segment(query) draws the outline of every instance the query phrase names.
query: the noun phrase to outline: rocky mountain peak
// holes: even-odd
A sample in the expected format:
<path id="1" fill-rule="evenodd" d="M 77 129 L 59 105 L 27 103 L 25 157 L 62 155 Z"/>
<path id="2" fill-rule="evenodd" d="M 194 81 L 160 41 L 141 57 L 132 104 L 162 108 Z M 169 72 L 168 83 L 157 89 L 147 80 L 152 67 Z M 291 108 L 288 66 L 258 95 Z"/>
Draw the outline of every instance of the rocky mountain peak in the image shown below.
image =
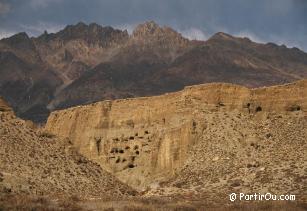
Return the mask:
<path id="1" fill-rule="evenodd" d="M 206 42 L 206 43 L 210 45 L 213 45 L 219 48 L 226 48 L 224 47 L 231 48 L 237 48 L 234 46 L 240 46 L 240 48 L 254 48 L 257 43 L 252 42 L 249 38 L 245 37 L 239 37 L 233 36 L 223 32 L 219 32 L 215 34 Z"/>
<path id="2" fill-rule="evenodd" d="M 37 39 L 41 40 L 48 41 L 56 39 L 63 40 L 64 42 L 68 42 L 72 40 L 83 40 L 91 44 L 107 45 L 113 42 L 120 42 L 120 41 L 128 39 L 129 36 L 127 31 L 123 31 L 107 26 L 104 27 L 95 23 L 92 23 L 88 25 L 82 22 L 80 22 L 74 25 L 69 25 L 62 30 L 57 33 L 53 34 L 48 34 L 44 33 Z"/>
<path id="3" fill-rule="evenodd" d="M 74 26 L 76 27 L 83 28 L 87 27 L 87 23 L 86 25 L 85 23 L 81 21 L 79 22 Z"/>
<path id="4" fill-rule="evenodd" d="M 29 37 L 26 32 L 23 32 L 16 34 L 8 38 L 3 39 L 0 41 L 10 46 L 11 47 L 21 49 L 32 49 L 34 46 L 31 39 Z"/>
<path id="5" fill-rule="evenodd" d="M 133 32 L 133 37 L 136 38 L 149 39 L 155 37 L 155 38 L 168 37 L 183 39 L 185 39 L 181 36 L 182 35 L 169 27 L 162 27 L 153 21 L 149 21 L 147 22 L 146 22 L 137 26 Z"/>
<path id="6" fill-rule="evenodd" d="M 10 52 L 25 61 L 27 61 L 33 63 L 39 63 L 40 61 L 40 57 L 36 50 L 36 48 L 32 39 L 25 32 L 21 32 L 12 36 L 11 37 L 0 40 L 0 51 L 3 50 Z"/>
<path id="7" fill-rule="evenodd" d="M 208 41 L 210 42 L 208 43 L 212 42 L 212 41 L 221 43 L 228 42 L 243 43 L 248 45 L 254 43 L 247 37 L 239 37 L 233 36 L 229 34 L 222 32 L 218 32 L 212 36 Z"/>
<path id="8" fill-rule="evenodd" d="M 5 38 L 4 40 L 10 40 L 8 39 L 13 40 L 13 38 L 15 42 L 16 41 L 20 40 L 20 41 L 24 40 L 28 40 L 30 39 L 26 32 L 22 32 L 18 33 L 14 35 L 9 38 Z"/>
<path id="9" fill-rule="evenodd" d="M 210 40 L 214 39 L 215 40 L 231 40 L 236 39 L 236 38 L 226 33 L 222 32 L 217 32 L 217 33 L 213 35 L 210 39 Z"/>
<path id="10" fill-rule="evenodd" d="M 160 26 L 156 23 L 153 21 L 148 21 L 150 22 L 146 22 L 137 26 L 133 32 L 133 36 L 141 36 L 139 35 L 143 36 L 156 34 L 155 33 L 159 30 L 161 30 Z"/>
<path id="11" fill-rule="evenodd" d="M 172 48 L 172 49 L 180 47 L 187 46 L 188 42 L 189 42 L 188 39 L 184 38 L 181 34 L 172 29 L 173 28 L 163 26 L 163 27 L 159 26 L 158 24 L 153 21 L 149 21 L 144 23 L 137 26 L 133 32 L 132 37 L 132 41 L 138 43 L 138 44 L 153 45 L 157 47 L 166 48 Z"/>

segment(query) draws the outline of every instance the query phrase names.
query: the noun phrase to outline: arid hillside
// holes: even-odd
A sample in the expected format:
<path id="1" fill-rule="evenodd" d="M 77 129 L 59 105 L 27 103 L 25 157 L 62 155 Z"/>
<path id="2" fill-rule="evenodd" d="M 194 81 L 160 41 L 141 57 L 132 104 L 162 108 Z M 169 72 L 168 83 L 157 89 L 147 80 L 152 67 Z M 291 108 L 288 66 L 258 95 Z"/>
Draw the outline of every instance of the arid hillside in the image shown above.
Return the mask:
<path id="1" fill-rule="evenodd" d="M 72 146 L 66 141 L 57 138 L 36 128 L 33 123 L 16 118 L 10 107 L 0 98 L 0 191 L 0 207 L 5 203 L 1 200 L 8 195 L 43 196 L 53 198 L 60 198 L 72 196 L 84 197 L 85 198 L 96 197 L 118 199 L 122 199 L 132 194 L 134 195 L 135 191 L 126 185 L 118 181 L 115 177 L 101 169 L 99 165 L 93 162 L 76 152 Z"/>
<path id="2" fill-rule="evenodd" d="M 107 101 L 52 112 L 44 128 L 39 128 L 29 121 L 18 119 L 5 101 L 0 98 L 0 208 L 7 210 L 15 208 L 26 209 L 39 208 L 43 209 L 70 209 L 74 206 L 79 209 L 90 210 L 112 209 L 117 210 L 176 210 L 180 209 L 201 210 L 208 208 L 219 210 L 271 209 L 276 210 L 304 210 L 307 202 L 306 179 L 307 123 L 307 80 L 303 80 L 293 83 L 277 86 L 252 89 L 233 84 L 215 83 L 187 87 L 181 91 L 158 96 Z M 256 203 L 230 202 L 228 194 L 240 192 L 253 193 L 292 194 L 296 195 L 296 202 Z M 31 199 L 26 197 L 44 197 Z M 64 200 L 66 204 L 60 204 Z"/>
<path id="3" fill-rule="evenodd" d="M 45 33 L 37 37 L 30 37 L 25 33 L 20 33 L 8 38 L 0 40 L 0 94 L 13 108 L 17 116 L 37 122 L 43 122 L 47 119 L 49 112 L 58 109 L 105 100 L 158 95 L 183 89 L 186 86 L 201 84 L 211 82 L 225 82 L 238 84 L 250 87 L 257 87 L 281 84 L 307 78 L 307 54 L 297 48 L 289 48 L 271 43 L 261 44 L 253 42 L 247 38 L 239 38 L 223 33 L 217 33 L 206 41 L 188 40 L 179 33 L 167 26 L 161 26 L 151 21 L 137 26 L 130 36 L 127 31 L 115 29 L 108 26 L 103 26 L 93 23 L 88 25 L 81 22 L 75 25 L 69 25 L 57 33 Z"/>
<path id="4" fill-rule="evenodd" d="M 69 138 L 78 151 L 89 159 L 100 164 L 102 168 L 110 172 L 122 181 L 140 190 L 147 190 L 145 197 L 157 196 L 162 197 L 185 198 L 189 200 L 204 200 L 210 203 L 229 203 L 228 194 L 232 192 L 261 193 L 271 192 L 277 194 L 283 194 L 287 193 L 296 194 L 298 201 L 305 202 L 307 194 L 306 190 L 307 182 L 306 174 L 307 162 L 306 158 L 307 146 L 307 81 L 303 80 L 280 86 L 253 89 L 231 84 L 216 83 L 187 87 L 183 91 L 152 97 L 97 102 L 99 103 L 76 107 L 51 113 L 46 125 L 46 131 L 62 138 Z"/>

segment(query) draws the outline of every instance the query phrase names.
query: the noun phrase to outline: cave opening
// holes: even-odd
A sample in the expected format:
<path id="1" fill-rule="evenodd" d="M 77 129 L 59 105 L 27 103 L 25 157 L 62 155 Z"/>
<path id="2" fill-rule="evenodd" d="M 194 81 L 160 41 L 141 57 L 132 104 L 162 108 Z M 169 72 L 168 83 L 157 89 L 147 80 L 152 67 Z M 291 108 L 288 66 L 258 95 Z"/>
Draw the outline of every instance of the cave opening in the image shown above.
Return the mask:
<path id="1" fill-rule="evenodd" d="M 101 147 L 101 138 L 97 139 L 96 140 L 96 145 L 98 157 L 100 155 Z"/>
<path id="2" fill-rule="evenodd" d="M 245 107 L 244 105 L 243 107 L 248 109 L 248 112 L 250 115 L 251 111 L 251 103 L 247 103 Z"/>
<path id="3" fill-rule="evenodd" d="M 116 148 L 112 148 L 110 152 L 111 153 L 118 153 L 118 149 Z"/>
<path id="4" fill-rule="evenodd" d="M 134 168 L 136 166 L 133 164 L 129 164 L 128 167 L 130 168 Z"/>
<path id="5" fill-rule="evenodd" d="M 301 109 L 302 108 L 298 105 L 294 105 L 290 107 L 289 111 L 300 111 Z"/>
<path id="6" fill-rule="evenodd" d="M 262 107 L 261 106 L 257 106 L 259 107 L 256 107 L 256 112 L 261 112 L 262 111 Z"/>

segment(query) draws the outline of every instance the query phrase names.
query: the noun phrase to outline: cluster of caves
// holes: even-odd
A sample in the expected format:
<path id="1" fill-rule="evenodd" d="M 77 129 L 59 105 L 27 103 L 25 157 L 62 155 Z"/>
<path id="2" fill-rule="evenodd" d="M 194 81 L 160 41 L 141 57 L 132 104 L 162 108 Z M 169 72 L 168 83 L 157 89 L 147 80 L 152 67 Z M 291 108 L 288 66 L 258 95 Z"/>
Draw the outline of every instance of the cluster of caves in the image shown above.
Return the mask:
<path id="1" fill-rule="evenodd" d="M 248 113 L 257 113 L 263 111 L 263 110 L 262 106 L 258 105 L 256 106 L 251 103 L 247 103 L 243 105 L 243 109 L 244 108 L 248 110 Z M 300 106 L 296 104 L 292 105 L 291 105 L 285 108 L 287 109 L 284 110 L 292 112 L 297 111 L 298 111 L 302 110 L 301 106 Z M 222 102 L 218 102 L 216 106 L 218 107 L 222 107 L 227 106 Z"/>
<path id="2" fill-rule="evenodd" d="M 251 103 L 247 103 L 246 106 L 243 107 L 247 108 L 249 113 L 253 113 L 253 111 L 256 113 L 263 111 L 263 108 L 259 105 L 255 107 L 252 106 Z M 291 111 L 291 112 L 295 111 L 299 111 L 301 110 L 301 106 L 297 105 L 293 105 L 289 106 L 287 109 L 286 107 L 286 111 Z"/>
<path id="3" fill-rule="evenodd" d="M 133 168 L 137 166 L 134 163 L 136 157 L 140 155 L 139 146 L 140 145 L 134 145 L 132 151 L 130 146 L 126 146 L 124 149 L 116 147 L 114 147 L 110 150 L 110 154 L 114 155 L 109 157 L 110 159 L 114 158 L 116 164 L 120 163 L 124 163 L 128 162 L 127 167 L 129 168 Z M 121 154 L 124 155 L 126 151 L 129 151 L 129 155 L 123 156 L 119 155 Z"/>
<path id="4" fill-rule="evenodd" d="M 129 168 L 131 169 L 136 167 L 137 166 L 136 161 L 141 154 L 142 153 L 150 153 L 150 149 L 146 147 L 149 145 L 148 142 L 152 142 L 151 136 L 149 131 L 145 130 L 142 134 L 141 136 L 139 132 L 138 132 L 133 135 L 126 137 L 114 138 L 110 141 L 112 141 L 114 147 L 111 148 L 108 152 L 108 159 L 111 163 L 122 167 L 122 170 Z"/>
<path id="5" fill-rule="evenodd" d="M 252 113 L 252 109 L 253 110 L 251 106 L 251 103 L 247 103 L 246 105 L 246 109 L 247 108 L 249 113 Z M 254 109 L 255 112 L 258 113 L 256 112 L 261 112 L 262 111 L 262 107 L 260 106 L 256 106 Z"/>

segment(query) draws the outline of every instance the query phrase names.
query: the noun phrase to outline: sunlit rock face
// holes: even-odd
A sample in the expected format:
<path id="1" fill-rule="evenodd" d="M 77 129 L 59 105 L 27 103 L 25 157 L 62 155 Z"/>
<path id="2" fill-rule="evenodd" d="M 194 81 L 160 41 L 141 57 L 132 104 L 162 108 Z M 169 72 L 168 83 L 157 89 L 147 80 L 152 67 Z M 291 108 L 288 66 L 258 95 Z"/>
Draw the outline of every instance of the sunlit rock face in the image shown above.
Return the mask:
<path id="1" fill-rule="evenodd" d="M 104 101 L 84 106 L 80 106 L 53 112 L 48 119 L 46 126 L 46 130 L 61 137 L 68 138 L 81 154 L 98 163 L 106 170 L 113 173 L 121 180 L 136 188 L 143 188 L 156 182 L 160 182 L 172 177 L 180 170 L 191 156 L 190 151 L 197 143 L 206 140 L 211 147 L 211 142 L 205 136 L 211 134 L 212 143 L 219 138 L 211 131 L 215 124 L 221 124 L 217 120 L 222 114 L 227 113 L 224 122 L 228 128 L 226 136 L 230 137 L 239 135 L 235 124 L 242 121 L 246 122 L 246 128 L 242 127 L 242 132 L 250 126 L 248 121 L 255 121 L 255 124 L 259 124 L 273 114 L 290 114 L 298 112 L 302 115 L 306 114 L 307 101 L 306 96 L 307 82 L 305 80 L 281 86 L 253 89 L 231 84 L 216 83 L 186 87 L 183 91 L 158 96 L 110 101 Z M 257 127 L 248 129 L 249 136 L 257 138 Z"/>

